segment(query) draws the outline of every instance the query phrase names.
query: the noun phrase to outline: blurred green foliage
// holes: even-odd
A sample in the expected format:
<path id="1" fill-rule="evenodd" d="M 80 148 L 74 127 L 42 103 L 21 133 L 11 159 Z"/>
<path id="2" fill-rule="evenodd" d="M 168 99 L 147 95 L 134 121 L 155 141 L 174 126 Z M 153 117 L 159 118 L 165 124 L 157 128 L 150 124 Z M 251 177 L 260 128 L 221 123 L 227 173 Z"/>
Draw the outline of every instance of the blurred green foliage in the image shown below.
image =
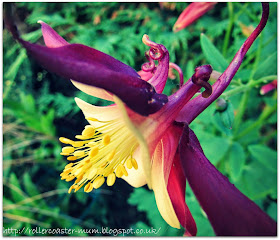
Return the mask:
<path id="1" fill-rule="evenodd" d="M 26 52 L 12 38 L 10 33 L 4 28 L 3 35 L 3 79 L 3 132 L 4 136 L 3 149 L 3 181 L 4 187 L 3 206 L 4 228 L 26 229 L 31 227 L 56 228 L 71 228 L 77 230 L 72 236 L 97 235 L 78 231 L 83 229 L 107 227 L 112 228 L 161 228 L 158 235 L 163 236 L 180 236 L 184 231 L 174 229 L 167 225 L 161 217 L 156 207 L 153 193 L 144 188 L 134 189 L 120 179 L 113 187 L 104 187 L 89 194 L 80 191 L 74 194 L 68 195 L 69 183 L 60 180 L 59 175 L 67 161 L 60 156 L 61 146 L 57 140 L 59 136 L 72 138 L 81 131 L 86 123 L 73 98 L 78 97 L 93 104 L 104 105 L 108 103 L 89 96 L 79 91 L 67 81 L 42 69 L 35 61 L 27 57 Z M 144 52 L 148 49 L 141 41 L 143 34 L 148 34 L 151 40 L 165 45 L 170 54 L 170 60 L 181 67 L 187 80 L 192 75 L 195 67 L 204 64 L 211 64 L 216 71 L 223 72 L 245 39 L 245 30 L 258 24 L 261 14 L 261 7 L 259 3 L 219 3 L 210 11 L 189 27 L 177 33 L 172 33 L 172 27 L 179 15 L 188 4 L 184 3 L 165 3 L 160 6 L 158 3 L 43 3 L 21 2 L 14 4 L 14 19 L 25 40 L 42 43 L 40 27 L 36 22 L 42 20 L 50 25 L 69 42 L 85 44 L 111 55 L 138 70 L 145 61 Z M 265 95 L 260 95 L 260 87 L 266 83 L 277 78 L 277 50 L 276 46 L 277 28 L 277 3 L 271 3 L 270 17 L 265 29 L 249 51 L 240 69 L 228 89 L 222 96 L 227 107 L 221 111 L 215 103 L 208 107 L 191 125 L 198 137 L 207 157 L 224 174 L 245 194 L 254 201 L 273 218 L 277 218 L 277 135 L 276 130 L 277 118 L 276 111 L 277 95 L 275 90 Z M 198 236 L 211 236 L 215 234 L 188 185 L 186 193 L 186 201 L 196 221 L 198 229 Z M 170 94 L 178 88 L 178 79 L 167 81 L 164 93 Z M 39 235 L 26 231 L 17 235 Z"/>

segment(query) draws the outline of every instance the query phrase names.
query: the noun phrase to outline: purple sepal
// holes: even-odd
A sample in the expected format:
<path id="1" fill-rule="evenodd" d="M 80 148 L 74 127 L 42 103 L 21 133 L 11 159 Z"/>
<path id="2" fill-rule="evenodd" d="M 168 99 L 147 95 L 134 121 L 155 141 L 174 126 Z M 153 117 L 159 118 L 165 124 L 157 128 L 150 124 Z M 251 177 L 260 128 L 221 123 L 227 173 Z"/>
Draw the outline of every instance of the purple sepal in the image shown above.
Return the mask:
<path id="1" fill-rule="evenodd" d="M 70 79 L 74 79 L 79 82 L 104 89 L 114 94 L 124 101 L 129 108 L 142 115 L 146 116 L 159 110 L 168 100 L 167 96 L 156 93 L 152 85 L 141 79 L 135 70 L 110 56 L 92 48 L 79 44 L 71 44 L 56 48 L 50 48 L 31 43 L 18 39 L 22 45 L 26 48 L 30 55 L 35 58 L 38 62 L 48 70 L 57 74 L 62 77 Z"/>
<path id="2" fill-rule="evenodd" d="M 209 161 L 205 156 L 202 150 L 198 140 L 193 131 L 186 124 L 179 144 L 179 148 L 181 163 L 186 177 L 195 195 L 203 209 L 206 213 L 210 222 L 211 223 L 216 234 L 222 236 L 276 236 L 277 232 L 277 224 L 252 201 L 239 191 L 234 185 L 229 182 L 227 178 L 218 171 Z"/>

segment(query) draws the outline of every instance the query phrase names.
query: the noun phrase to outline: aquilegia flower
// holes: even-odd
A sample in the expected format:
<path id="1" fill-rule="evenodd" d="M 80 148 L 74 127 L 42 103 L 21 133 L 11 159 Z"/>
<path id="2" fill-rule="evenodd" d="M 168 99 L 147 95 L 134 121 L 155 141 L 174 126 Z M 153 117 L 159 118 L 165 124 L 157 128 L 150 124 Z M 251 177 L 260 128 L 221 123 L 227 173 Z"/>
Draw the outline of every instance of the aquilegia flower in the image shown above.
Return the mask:
<path id="1" fill-rule="evenodd" d="M 175 93 L 168 97 L 162 94 L 167 79 L 170 66 L 178 70 L 182 80 L 182 74 L 176 65 L 169 63 L 169 53 L 163 45 L 152 42 L 145 34 L 142 41 L 151 48 L 146 55 L 149 62 L 142 66 L 142 71 L 152 73 L 145 81 L 130 67 L 109 56 L 94 49 L 78 44 L 69 44 L 49 26 L 41 21 L 43 35 L 46 47 L 24 41 L 19 36 L 13 27 L 9 26 L 14 36 L 40 64 L 49 70 L 72 80 L 77 87 L 88 94 L 109 100 L 113 100 L 115 104 L 105 107 L 94 106 L 76 98 L 76 102 L 83 112 L 90 125 L 85 126 L 81 134 L 76 136 L 77 141 L 61 137 L 60 141 L 69 145 L 62 148 L 62 155 L 66 155 L 69 162 L 60 176 L 67 181 L 74 181 L 69 190 L 75 192 L 83 187 L 86 193 L 100 187 L 106 182 L 108 186 L 112 186 L 117 178 L 122 178 L 136 188 L 147 184 L 154 192 L 158 208 L 162 216 L 169 225 L 176 228 L 180 228 L 180 223 L 185 229 L 185 235 L 195 235 L 197 230 L 194 220 L 185 202 L 185 186 L 187 178 L 194 192 L 207 215 L 217 235 L 276 235 L 276 229 L 275 222 L 269 217 L 255 204 L 232 185 L 228 181 L 206 158 L 193 132 L 189 129 L 188 124 L 223 92 L 230 82 L 240 65 L 246 53 L 265 25 L 268 17 L 268 4 L 263 4 L 264 12 L 260 24 L 242 46 L 229 66 L 213 86 L 213 91 L 208 81 L 212 71 L 210 64 L 196 68 L 192 77 Z M 203 93 L 192 99 L 202 86 L 206 89 Z"/>

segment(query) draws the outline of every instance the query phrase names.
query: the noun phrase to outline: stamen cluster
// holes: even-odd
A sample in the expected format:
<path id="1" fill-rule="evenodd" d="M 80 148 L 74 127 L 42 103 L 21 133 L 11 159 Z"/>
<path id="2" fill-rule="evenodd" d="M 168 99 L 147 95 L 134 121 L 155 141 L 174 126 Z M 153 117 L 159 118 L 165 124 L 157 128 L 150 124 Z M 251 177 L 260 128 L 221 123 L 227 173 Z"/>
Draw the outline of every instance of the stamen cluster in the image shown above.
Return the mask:
<path id="1" fill-rule="evenodd" d="M 94 118 L 89 117 L 86 119 L 93 123 L 93 125 L 86 125 L 80 136 L 79 134 L 74 137 L 80 141 L 75 141 L 62 137 L 59 140 L 63 143 L 69 145 L 62 148 L 61 156 L 62 155 L 68 156 L 67 160 L 72 162 L 66 165 L 64 170 L 60 175 L 62 180 L 71 181 L 76 178 L 75 182 L 69 189 L 68 194 L 74 189 L 75 192 L 85 185 L 84 190 L 86 192 L 90 192 L 94 189 L 101 187 L 107 177 L 107 185 L 111 186 L 115 183 L 116 177 L 129 176 L 126 168 L 131 169 L 131 168 L 138 169 L 138 165 L 133 156 L 135 150 L 138 146 L 138 142 L 131 132 L 126 128 L 123 122 L 119 119 L 108 121 L 100 121 Z M 98 123 L 98 127 L 93 126 L 94 123 Z"/>

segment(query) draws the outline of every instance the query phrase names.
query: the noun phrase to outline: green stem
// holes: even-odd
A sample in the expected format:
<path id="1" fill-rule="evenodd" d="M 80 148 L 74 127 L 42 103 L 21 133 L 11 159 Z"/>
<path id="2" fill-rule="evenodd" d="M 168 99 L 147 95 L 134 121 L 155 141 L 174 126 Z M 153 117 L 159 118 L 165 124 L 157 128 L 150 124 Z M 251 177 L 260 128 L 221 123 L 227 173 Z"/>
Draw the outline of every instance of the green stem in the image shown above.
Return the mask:
<path id="1" fill-rule="evenodd" d="M 253 21 L 258 22 L 259 22 L 259 18 L 257 17 L 253 14 L 246 8 L 244 9 L 245 11 L 247 16 L 249 16 Z M 238 2 L 236 2 L 237 6 L 238 4 L 241 9 L 243 6 L 243 4 Z"/>
<path id="2" fill-rule="evenodd" d="M 226 33 L 224 41 L 223 50 L 223 54 L 225 57 L 226 52 L 228 48 L 229 41 L 230 35 L 234 22 L 233 5 L 231 2 L 228 2 L 229 16 L 229 23 Z"/>
<path id="3" fill-rule="evenodd" d="M 272 107 L 268 105 L 267 104 L 263 111 L 258 120 L 256 121 L 248 127 L 235 137 L 235 140 L 239 139 L 246 135 L 250 132 L 254 130 L 259 127 L 259 126 L 264 124 L 264 122 L 270 115 L 276 111 L 277 107 L 277 105 L 275 105 Z"/>
<path id="4" fill-rule="evenodd" d="M 250 72 L 249 82 L 252 81 L 253 81 L 253 77 L 255 73 L 257 70 L 258 65 L 259 65 L 261 53 L 263 47 L 262 44 L 263 35 L 260 35 L 259 37 L 259 41 L 258 48 L 256 54 L 256 59 L 255 59 L 253 67 L 251 73 Z"/>
<path id="5" fill-rule="evenodd" d="M 243 95 L 239 105 L 237 114 L 234 120 L 234 128 L 233 126 L 234 131 L 234 135 L 236 134 L 239 129 L 240 124 L 244 114 L 249 98 L 250 89 L 248 89 Z"/>
<path id="6" fill-rule="evenodd" d="M 272 75 L 261 78 L 260 80 L 250 81 L 246 84 L 243 84 L 237 87 L 222 94 L 222 97 L 227 98 L 228 98 L 234 95 L 248 90 L 259 85 L 259 84 L 266 83 L 269 81 L 272 81 L 277 79 L 277 75 Z"/>

